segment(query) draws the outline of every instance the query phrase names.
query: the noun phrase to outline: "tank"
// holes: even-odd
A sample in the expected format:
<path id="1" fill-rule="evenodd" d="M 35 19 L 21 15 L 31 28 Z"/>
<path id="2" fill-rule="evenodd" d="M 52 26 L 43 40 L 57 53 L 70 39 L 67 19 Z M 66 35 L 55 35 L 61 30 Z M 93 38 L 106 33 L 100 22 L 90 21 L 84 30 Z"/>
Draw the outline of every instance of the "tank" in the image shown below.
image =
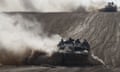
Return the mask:
<path id="1" fill-rule="evenodd" d="M 55 54 L 62 55 L 61 58 L 62 56 L 61 60 L 62 60 L 61 64 L 63 65 L 70 66 L 77 66 L 81 65 L 79 66 L 86 65 L 91 65 L 89 59 L 91 56 L 91 54 L 90 49 L 86 48 L 86 46 L 81 45 L 85 42 L 80 43 L 82 42 L 76 42 L 76 40 L 72 39 L 64 40 L 62 39 L 58 44 L 58 52 Z"/>
<path id="2" fill-rule="evenodd" d="M 117 12 L 117 5 L 114 4 L 114 2 L 107 2 L 109 3 L 105 6 L 106 7 L 99 10 L 99 11 L 106 12 Z"/>

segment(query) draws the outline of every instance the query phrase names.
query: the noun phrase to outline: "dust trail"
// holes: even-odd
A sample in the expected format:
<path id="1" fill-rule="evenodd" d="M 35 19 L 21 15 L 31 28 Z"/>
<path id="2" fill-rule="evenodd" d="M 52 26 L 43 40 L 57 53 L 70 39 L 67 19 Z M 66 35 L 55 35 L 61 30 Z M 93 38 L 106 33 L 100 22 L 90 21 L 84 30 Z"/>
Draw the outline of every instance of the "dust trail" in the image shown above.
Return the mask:
<path id="1" fill-rule="evenodd" d="M 22 16 L 18 16 L 18 18 L 17 18 L 14 16 L 9 16 L 5 14 L 0 14 L 0 52 L 1 50 L 0 58 L 1 56 L 0 61 L 4 61 L 9 60 L 9 58 L 10 56 L 12 60 L 13 59 L 17 57 L 18 59 L 24 57 L 24 53 L 25 54 L 31 50 L 36 50 L 45 52 L 49 55 L 50 55 L 57 50 L 56 46 L 58 42 L 61 37 L 58 35 L 53 35 L 50 37 L 47 36 L 42 30 L 41 28 L 41 34 L 43 34 L 42 36 L 38 35 L 24 29 L 23 26 L 26 25 L 30 25 L 35 24 L 33 20 L 33 23 L 31 20 L 31 22 L 26 20 L 26 22 Z M 14 57 L 12 59 L 12 56 L 16 56 Z"/>
<path id="2" fill-rule="evenodd" d="M 103 8 L 107 3 L 107 2 L 111 1 L 115 2 L 115 5 L 116 3 L 119 8 L 120 6 L 120 1 L 118 0 L 24 0 L 26 1 L 22 0 L 10 0 L 12 1 L 8 0 L 4 0 L 4 4 L 3 2 L 0 6 L 0 11 L 28 11 L 43 12 L 70 12 L 77 11 L 80 7 L 84 7 L 87 11 L 94 11 L 98 9 Z"/>

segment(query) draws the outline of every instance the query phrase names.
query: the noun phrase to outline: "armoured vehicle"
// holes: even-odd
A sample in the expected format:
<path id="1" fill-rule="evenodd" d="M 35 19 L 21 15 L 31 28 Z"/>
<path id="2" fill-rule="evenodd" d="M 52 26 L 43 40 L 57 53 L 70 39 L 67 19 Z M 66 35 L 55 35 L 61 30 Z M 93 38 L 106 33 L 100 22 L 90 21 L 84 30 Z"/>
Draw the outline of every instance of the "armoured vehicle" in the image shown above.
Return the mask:
<path id="1" fill-rule="evenodd" d="M 117 5 L 114 4 L 114 2 L 108 2 L 108 5 L 105 6 L 105 8 L 100 9 L 100 11 L 105 12 L 117 12 Z"/>

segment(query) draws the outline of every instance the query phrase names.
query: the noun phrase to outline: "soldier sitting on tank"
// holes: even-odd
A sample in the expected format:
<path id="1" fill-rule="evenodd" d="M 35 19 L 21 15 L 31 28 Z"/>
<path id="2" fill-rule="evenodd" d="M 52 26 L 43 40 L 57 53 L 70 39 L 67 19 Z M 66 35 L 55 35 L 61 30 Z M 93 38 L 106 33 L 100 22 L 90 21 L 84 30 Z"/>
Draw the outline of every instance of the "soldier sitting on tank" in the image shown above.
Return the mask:
<path id="1" fill-rule="evenodd" d="M 64 44 L 69 44 L 73 45 L 74 43 L 74 39 L 70 38 L 64 42 L 66 43 Z"/>
<path id="2" fill-rule="evenodd" d="M 85 38 L 81 46 L 81 48 L 84 50 L 88 50 L 89 51 L 90 50 L 90 46 L 87 40 Z"/>
<path id="3" fill-rule="evenodd" d="M 79 39 L 78 39 L 76 40 L 75 41 L 75 45 L 74 43 L 75 51 L 81 51 L 81 43 Z"/>
<path id="4" fill-rule="evenodd" d="M 61 40 L 57 46 L 62 50 L 64 50 L 64 46 L 65 48 L 64 44 L 64 40 L 62 38 Z"/>
<path id="5" fill-rule="evenodd" d="M 70 50 L 68 51 L 73 51 L 74 47 L 74 39 L 70 38 L 64 42 L 64 45 L 67 51 Z"/>

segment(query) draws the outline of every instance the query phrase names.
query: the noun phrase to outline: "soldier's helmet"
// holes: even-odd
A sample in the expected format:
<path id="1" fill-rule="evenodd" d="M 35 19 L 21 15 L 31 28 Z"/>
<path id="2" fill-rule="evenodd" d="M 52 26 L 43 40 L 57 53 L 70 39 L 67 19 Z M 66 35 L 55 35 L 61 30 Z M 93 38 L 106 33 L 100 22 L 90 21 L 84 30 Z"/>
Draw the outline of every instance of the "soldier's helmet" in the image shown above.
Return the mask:
<path id="1" fill-rule="evenodd" d="M 84 42 L 87 42 L 86 38 L 85 40 L 84 38 Z"/>
<path id="2" fill-rule="evenodd" d="M 114 5 L 114 2 L 111 2 L 111 5 Z"/>
<path id="3" fill-rule="evenodd" d="M 74 41 L 70 36 L 69 41 Z"/>
<path id="4" fill-rule="evenodd" d="M 65 40 L 61 39 L 61 43 L 65 42 L 63 41 Z"/>
<path id="5" fill-rule="evenodd" d="M 74 42 L 79 43 L 80 43 L 80 39 L 78 39 Z"/>

